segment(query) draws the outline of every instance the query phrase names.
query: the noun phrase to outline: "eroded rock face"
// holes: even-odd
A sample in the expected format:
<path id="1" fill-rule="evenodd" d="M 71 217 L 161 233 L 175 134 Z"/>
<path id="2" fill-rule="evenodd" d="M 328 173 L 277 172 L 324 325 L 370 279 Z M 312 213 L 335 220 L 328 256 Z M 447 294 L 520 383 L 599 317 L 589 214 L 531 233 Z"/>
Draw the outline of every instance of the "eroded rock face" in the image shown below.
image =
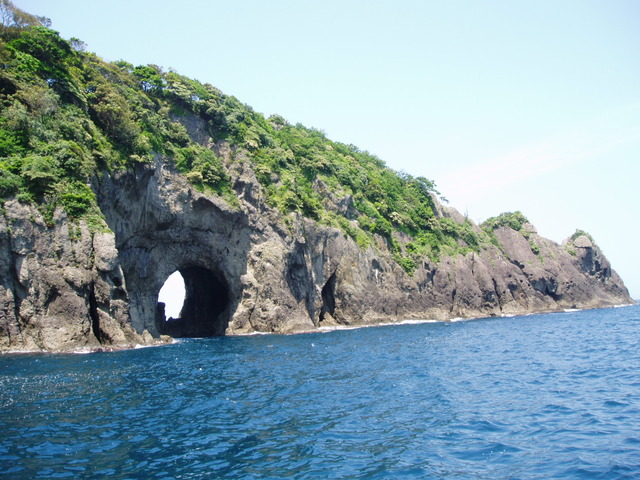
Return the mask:
<path id="1" fill-rule="evenodd" d="M 0 219 L 0 350 L 45 350 L 52 351 L 100 348 L 105 345 L 129 345 L 152 342 L 152 337 L 132 328 L 129 312 L 127 287 L 112 234 L 91 234 L 83 222 L 74 223 L 58 216 L 51 228 L 46 226 L 37 210 L 14 201 L 5 203 L 4 215 Z"/>
<path id="2" fill-rule="evenodd" d="M 158 155 L 153 162 L 128 171 L 106 175 L 96 182 L 100 206 L 112 232 L 91 233 L 83 222 L 73 222 L 57 211 L 53 227 L 46 226 L 37 210 L 14 201 L 7 202 L 0 224 L 0 349 L 57 351 L 127 346 L 157 342 L 165 336 L 202 336 L 259 332 L 291 332 L 312 330 L 323 326 L 368 324 L 414 318 L 446 319 L 599 307 L 632 302 L 622 282 L 593 241 L 584 235 L 560 245 L 538 236 L 530 225 L 524 234 L 504 227 L 494 231 L 502 250 L 492 245 L 476 253 L 443 259 L 436 264 L 426 260 L 411 277 L 394 262 L 381 241 L 377 248 L 362 249 L 340 231 L 292 214 L 286 222 L 264 203 L 260 186 L 247 163 L 229 163 L 240 205 L 232 206 L 220 198 L 198 193 Z M 178 269 L 184 276 L 188 295 L 180 319 L 166 319 L 157 295 L 166 279 Z M 335 209 L 353 208 L 349 198 L 336 199 Z M 455 219 L 460 213 L 439 206 L 439 214 Z M 217 154 L 228 158 L 232 153 L 223 145 L 217 145 Z"/>

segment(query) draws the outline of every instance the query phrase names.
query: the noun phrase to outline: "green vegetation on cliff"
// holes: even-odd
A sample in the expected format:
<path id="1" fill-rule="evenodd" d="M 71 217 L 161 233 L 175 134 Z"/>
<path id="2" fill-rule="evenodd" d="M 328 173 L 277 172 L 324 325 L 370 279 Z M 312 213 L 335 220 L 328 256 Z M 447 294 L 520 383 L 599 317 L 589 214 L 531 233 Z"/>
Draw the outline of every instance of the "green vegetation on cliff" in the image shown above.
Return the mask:
<path id="1" fill-rule="evenodd" d="M 484 221 L 481 227 L 488 233 L 500 227 L 507 227 L 517 231 L 522 231 L 524 225 L 530 221 L 519 211 L 515 212 L 504 212 L 496 217 L 492 217 Z"/>
<path id="2" fill-rule="evenodd" d="M 135 167 L 139 163 L 152 162 L 155 155 L 166 156 L 197 189 L 219 195 L 236 205 L 232 164 L 248 161 L 262 187 L 267 203 L 285 215 L 294 212 L 341 229 L 364 247 L 375 244 L 376 234 L 385 239 L 398 264 L 411 273 L 425 256 L 435 261 L 443 254 L 449 255 L 478 249 L 488 239 L 469 222 L 460 223 L 436 214 L 434 196 L 439 195 L 432 180 L 393 171 L 379 158 L 354 146 L 331 141 L 320 130 L 290 124 L 280 116 L 266 117 L 214 87 L 152 65 L 134 66 L 126 62 L 108 63 L 88 51 L 79 39 L 65 40 L 49 27 L 49 20 L 23 13 L 6 0 L 0 2 L 3 24 L 0 30 L 0 197 L 35 203 L 50 221 L 58 205 L 73 219 L 85 216 L 101 217 L 93 189 L 102 172 Z M 194 142 L 184 125 L 194 116 L 206 125 L 207 133 L 218 147 L 226 143 L 232 152 L 229 165 L 215 153 L 220 149 Z"/>
<path id="3" fill-rule="evenodd" d="M 498 240 L 494 232 L 497 228 L 504 227 L 509 228 L 518 232 L 529 241 L 532 252 L 537 255 L 540 255 L 540 248 L 531 236 L 532 231 L 524 227 L 528 224 L 531 228 L 529 221 L 519 210 L 515 212 L 505 212 L 496 217 L 492 217 L 483 222 L 481 227 L 487 235 L 491 243 L 500 249 L 504 251 L 503 247 Z"/>

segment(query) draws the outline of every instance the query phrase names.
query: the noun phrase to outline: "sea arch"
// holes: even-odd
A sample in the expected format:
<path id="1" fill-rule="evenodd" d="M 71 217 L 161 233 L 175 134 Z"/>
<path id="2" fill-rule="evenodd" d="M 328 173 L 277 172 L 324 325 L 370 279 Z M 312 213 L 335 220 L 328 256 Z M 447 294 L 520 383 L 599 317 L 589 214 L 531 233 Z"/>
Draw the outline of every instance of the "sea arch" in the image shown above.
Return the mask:
<path id="1" fill-rule="evenodd" d="M 232 315 L 232 299 L 229 284 L 224 274 L 217 270 L 198 265 L 187 264 L 177 269 L 184 280 L 185 293 L 183 306 L 177 318 L 167 317 L 164 311 L 164 304 L 158 301 L 156 319 L 156 328 L 160 334 L 165 334 L 176 338 L 187 337 L 211 337 L 224 335 Z"/>

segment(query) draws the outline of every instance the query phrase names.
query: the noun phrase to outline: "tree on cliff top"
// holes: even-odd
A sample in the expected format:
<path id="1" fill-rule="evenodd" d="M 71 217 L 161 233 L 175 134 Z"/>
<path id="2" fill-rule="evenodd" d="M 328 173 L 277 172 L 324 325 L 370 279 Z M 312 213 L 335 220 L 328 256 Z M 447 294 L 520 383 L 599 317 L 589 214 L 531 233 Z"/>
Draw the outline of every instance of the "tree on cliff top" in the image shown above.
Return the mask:
<path id="1" fill-rule="evenodd" d="M 0 0 L 0 37 L 7 38 L 13 36 L 18 35 L 20 31 L 30 26 L 43 26 L 47 28 L 51 26 L 51 20 L 45 17 L 32 15 L 18 8 L 9 0 Z"/>

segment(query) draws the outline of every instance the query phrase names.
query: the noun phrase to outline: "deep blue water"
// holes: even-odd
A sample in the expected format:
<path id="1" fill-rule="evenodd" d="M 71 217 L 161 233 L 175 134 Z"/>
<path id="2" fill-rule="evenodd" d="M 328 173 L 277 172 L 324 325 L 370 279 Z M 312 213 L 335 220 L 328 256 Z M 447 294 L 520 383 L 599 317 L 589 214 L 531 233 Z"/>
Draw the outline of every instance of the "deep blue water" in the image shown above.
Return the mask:
<path id="1" fill-rule="evenodd" d="M 269 478 L 368 479 L 623 479 L 640 478 L 640 306 L 622 308 L 449 323 L 391 326 L 288 336 L 256 336 L 189 340 L 163 347 L 83 355 L 7 355 L 0 357 L 0 478 L 227 479 Z"/>

